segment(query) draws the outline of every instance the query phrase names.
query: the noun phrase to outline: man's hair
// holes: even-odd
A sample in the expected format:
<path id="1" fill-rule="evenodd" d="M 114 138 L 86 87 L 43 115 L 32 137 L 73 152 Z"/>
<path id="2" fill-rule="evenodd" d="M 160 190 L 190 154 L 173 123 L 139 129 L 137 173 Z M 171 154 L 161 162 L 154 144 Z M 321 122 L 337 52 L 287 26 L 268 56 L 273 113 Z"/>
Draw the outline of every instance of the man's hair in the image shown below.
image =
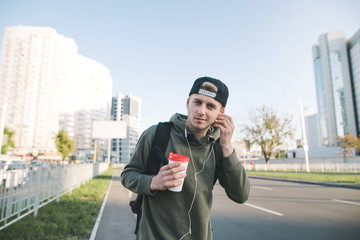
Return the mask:
<path id="1" fill-rule="evenodd" d="M 203 82 L 201 86 L 201 90 L 202 89 L 212 92 L 217 93 L 218 89 L 213 83 L 207 82 Z"/>

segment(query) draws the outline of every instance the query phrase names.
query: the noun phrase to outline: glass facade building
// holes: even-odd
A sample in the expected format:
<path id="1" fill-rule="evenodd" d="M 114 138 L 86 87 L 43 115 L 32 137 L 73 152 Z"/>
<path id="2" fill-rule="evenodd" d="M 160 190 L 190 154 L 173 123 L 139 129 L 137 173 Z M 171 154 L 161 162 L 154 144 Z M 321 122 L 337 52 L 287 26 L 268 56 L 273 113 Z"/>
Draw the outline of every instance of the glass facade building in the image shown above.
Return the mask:
<path id="1" fill-rule="evenodd" d="M 348 55 L 348 47 L 343 32 L 330 32 L 320 36 L 317 44 L 313 46 L 313 60 L 315 76 L 319 119 L 319 122 L 322 146 L 328 146 L 333 147 L 337 146 L 337 136 L 343 137 L 346 133 L 350 132 L 355 137 L 358 133 L 354 108 L 356 103 L 354 100 L 353 85 Z"/>
<path id="2" fill-rule="evenodd" d="M 354 35 L 351 39 L 349 39 L 347 44 L 349 57 L 351 77 L 353 86 L 353 93 L 355 101 L 355 108 L 357 124 L 358 133 L 359 133 L 360 127 L 360 28 Z"/>

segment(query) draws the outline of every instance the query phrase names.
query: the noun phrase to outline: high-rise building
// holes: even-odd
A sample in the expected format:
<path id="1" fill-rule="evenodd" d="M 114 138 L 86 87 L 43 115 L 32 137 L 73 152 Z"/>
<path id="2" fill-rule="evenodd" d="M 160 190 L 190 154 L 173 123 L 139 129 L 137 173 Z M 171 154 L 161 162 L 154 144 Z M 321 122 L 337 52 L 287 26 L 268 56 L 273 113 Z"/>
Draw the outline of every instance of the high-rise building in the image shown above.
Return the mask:
<path id="1" fill-rule="evenodd" d="M 336 136 L 343 136 L 349 131 L 353 136 L 357 135 L 357 131 L 354 108 L 354 103 L 350 71 L 350 67 L 347 48 L 347 44 L 343 32 L 330 32 L 320 36 L 318 40 L 318 44 L 313 46 L 313 56 L 317 96 L 318 110 L 320 126 L 321 142 L 323 146 L 337 146 L 337 141 Z"/>
<path id="2" fill-rule="evenodd" d="M 112 158 L 111 158 L 113 162 L 120 162 L 127 163 L 130 159 L 136 146 L 137 141 L 140 135 L 140 125 L 141 103 L 141 98 L 136 96 L 130 95 L 125 96 L 119 93 L 117 97 L 113 97 L 112 101 L 111 116 L 112 120 L 125 122 L 127 127 L 127 137 L 123 139 L 113 139 L 111 147 L 112 147 Z"/>
<path id="3" fill-rule="evenodd" d="M 14 26 L 6 28 L 2 49 L 0 72 L 0 114 L 5 114 L 6 118 L 5 125 L 15 132 L 15 139 L 16 151 L 27 152 L 56 152 L 54 137 L 59 129 L 64 129 L 70 136 L 76 140 L 76 149 L 87 149 L 91 151 L 91 120 L 109 120 L 112 90 L 112 79 L 108 69 L 101 64 L 91 59 L 81 56 L 77 52 L 78 48 L 74 40 L 57 33 L 54 29 L 47 27 Z M 6 113 L 1 107 L 6 102 Z M 103 148 L 107 150 L 105 142 Z"/>
<path id="4" fill-rule="evenodd" d="M 349 39 L 347 44 L 349 57 L 350 66 L 350 70 L 354 93 L 356 118 L 357 122 L 357 127 L 358 133 L 359 135 L 360 125 L 360 28 L 354 35 L 353 37 Z"/>

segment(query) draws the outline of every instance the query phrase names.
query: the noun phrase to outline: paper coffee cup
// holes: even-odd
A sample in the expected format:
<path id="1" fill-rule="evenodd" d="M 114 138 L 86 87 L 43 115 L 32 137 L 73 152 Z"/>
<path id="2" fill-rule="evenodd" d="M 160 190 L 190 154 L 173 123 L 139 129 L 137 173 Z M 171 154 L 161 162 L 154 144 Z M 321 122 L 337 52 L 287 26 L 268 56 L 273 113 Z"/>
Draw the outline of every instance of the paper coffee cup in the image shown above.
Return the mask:
<path id="1" fill-rule="evenodd" d="M 176 163 L 176 162 L 181 164 L 181 165 L 186 167 L 186 169 L 178 173 L 185 173 L 188 165 L 189 161 L 189 157 L 184 155 L 178 154 L 173 154 L 172 151 L 169 155 L 168 160 L 169 160 L 169 164 L 172 163 Z M 175 182 L 180 181 L 182 181 L 182 184 L 176 187 L 169 188 L 170 191 L 179 192 L 183 191 L 182 190 L 183 185 L 184 181 L 184 178 L 180 179 L 174 180 Z"/>

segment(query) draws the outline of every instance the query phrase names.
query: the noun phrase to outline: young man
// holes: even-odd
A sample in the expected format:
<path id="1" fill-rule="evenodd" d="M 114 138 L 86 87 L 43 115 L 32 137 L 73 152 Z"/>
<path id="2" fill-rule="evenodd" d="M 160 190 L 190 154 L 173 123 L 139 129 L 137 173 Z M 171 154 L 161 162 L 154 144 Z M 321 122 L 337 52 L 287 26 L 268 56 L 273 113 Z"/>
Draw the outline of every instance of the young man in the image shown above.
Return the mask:
<path id="1" fill-rule="evenodd" d="M 220 80 L 208 77 L 202 77 L 195 81 L 187 100 L 188 115 L 174 114 L 169 121 L 175 123 L 171 130 L 169 142 L 164 156 L 168 156 L 170 152 L 189 156 L 190 160 L 185 174 L 180 172 L 186 169 L 178 163 L 173 163 L 161 166 L 159 173 L 155 176 L 145 174 L 148 157 L 155 132 L 157 126 L 152 126 L 143 133 L 139 140 L 133 156 L 121 175 L 121 180 L 124 186 L 133 192 L 144 195 L 142 206 L 142 213 L 137 232 L 136 239 L 167 239 L 212 239 L 212 228 L 210 218 L 210 212 L 212 204 L 212 192 L 216 167 L 222 173 L 218 175 L 219 181 L 229 198 L 238 203 L 243 203 L 248 199 L 250 185 L 244 169 L 237 157 L 231 145 L 231 140 L 235 127 L 234 123 L 231 117 L 225 114 L 225 108 L 228 97 L 228 88 Z M 217 167 L 214 150 L 214 141 L 219 138 L 223 156 L 222 165 Z M 182 184 L 183 183 L 174 181 L 185 177 L 182 192 L 173 192 L 166 189 Z"/>

